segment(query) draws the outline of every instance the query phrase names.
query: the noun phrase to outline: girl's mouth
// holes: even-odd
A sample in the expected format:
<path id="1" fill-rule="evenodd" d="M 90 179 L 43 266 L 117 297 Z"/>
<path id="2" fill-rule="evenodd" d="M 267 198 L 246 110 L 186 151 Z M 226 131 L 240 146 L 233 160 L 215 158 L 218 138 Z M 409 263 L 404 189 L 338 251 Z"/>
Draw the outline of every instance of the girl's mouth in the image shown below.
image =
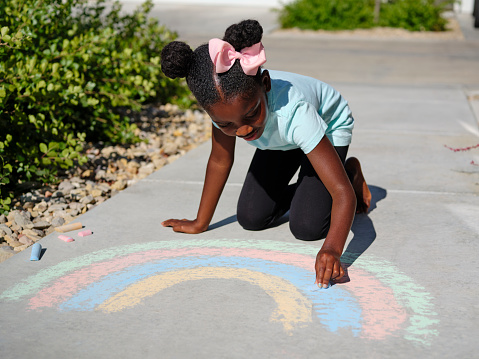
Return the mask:
<path id="1" fill-rule="evenodd" d="M 239 137 L 247 141 L 251 141 L 257 139 L 258 129 L 253 130 L 250 134 L 249 134 L 245 136 L 244 136 Z"/>

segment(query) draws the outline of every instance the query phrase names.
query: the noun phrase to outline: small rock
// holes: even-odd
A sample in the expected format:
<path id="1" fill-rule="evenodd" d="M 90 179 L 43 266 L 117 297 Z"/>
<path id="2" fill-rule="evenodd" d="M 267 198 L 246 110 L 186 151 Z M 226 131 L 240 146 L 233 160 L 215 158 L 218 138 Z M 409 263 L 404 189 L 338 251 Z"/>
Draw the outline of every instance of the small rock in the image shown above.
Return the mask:
<path id="1" fill-rule="evenodd" d="M 10 228 L 14 233 L 17 232 L 21 231 L 23 228 L 31 228 L 33 224 L 31 221 L 30 224 L 24 227 L 22 227 L 16 224 L 17 223 L 12 223 L 10 226 Z"/>
<path id="2" fill-rule="evenodd" d="M 138 173 L 140 166 L 140 164 L 138 162 L 134 161 L 130 161 L 126 169 L 127 172 L 133 175 L 136 175 Z"/>
<path id="3" fill-rule="evenodd" d="M 85 189 L 87 192 L 91 192 L 92 188 L 93 190 L 94 183 L 91 181 L 87 181 L 86 184 Z"/>
<path id="4" fill-rule="evenodd" d="M 0 216 L 0 224 L 3 224 L 7 222 L 7 219 L 5 215 L 3 214 L 1 215 Z"/>
<path id="5" fill-rule="evenodd" d="M 21 243 L 25 245 L 31 245 L 35 242 L 31 239 L 27 237 L 29 236 L 24 235 L 22 236 L 17 240 Z"/>
<path id="6" fill-rule="evenodd" d="M 10 222 L 14 221 L 14 216 L 20 211 L 14 210 L 12 211 L 10 211 L 7 216 L 7 221 L 8 219 L 7 223 Z"/>
<path id="7" fill-rule="evenodd" d="M 85 197 L 87 195 L 87 191 L 86 190 L 82 188 L 77 188 L 79 189 L 72 190 L 70 194 L 73 200 L 78 199 Z"/>
<path id="8" fill-rule="evenodd" d="M 104 157 L 109 158 L 114 151 L 115 153 L 115 148 L 112 146 L 106 146 L 108 147 L 104 147 L 101 151 L 101 153 Z"/>
<path id="9" fill-rule="evenodd" d="M 71 190 L 75 189 L 75 187 L 70 181 L 66 180 L 65 180 L 61 182 L 58 187 L 58 190 L 61 191 L 66 194 L 69 194 Z"/>
<path id="10" fill-rule="evenodd" d="M 13 232 L 12 231 L 8 226 L 4 224 L 0 224 L 0 230 L 2 230 L 5 234 L 6 235 L 12 235 Z"/>
<path id="11" fill-rule="evenodd" d="M 91 195 L 94 197 L 98 197 L 102 196 L 103 192 L 101 190 L 97 189 L 93 189 L 91 192 Z"/>
<path id="12" fill-rule="evenodd" d="M 43 230 L 50 227 L 51 225 L 51 224 L 44 220 L 37 221 L 39 222 L 34 223 L 33 229 Z"/>
<path id="13" fill-rule="evenodd" d="M 176 143 L 172 142 L 167 142 L 164 147 L 164 152 L 165 154 L 170 156 L 176 154 L 178 150 Z"/>
<path id="14" fill-rule="evenodd" d="M 191 123 L 188 127 L 188 131 L 190 135 L 191 136 L 195 136 L 197 134 L 198 130 L 198 125 L 194 124 L 196 123 Z"/>
<path id="15" fill-rule="evenodd" d="M 36 242 L 42 238 L 42 236 L 40 236 L 33 234 L 27 233 L 29 234 L 25 234 L 26 236 L 34 242 Z"/>
<path id="16" fill-rule="evenodd" d="M 52 198 L 60 198 L 65 196 L 64 192 L 62 191 L 58 191 L 60 190 L 56 191 L 52 194 Z"/>
<path id="17" fill-rule="evenodd" d="M 14 220 L 17 225 L 23 228 L 25 228 L 28 226 L 26 225 L 32 224 L 30 218 L 27 218 L 27 217 L 26 213 L 28 213 L 28 217 L 31 217 L 29 212 L 17 212 L 14 216 Z"/>
<path id="18" fill-rule="evenodd" d="M 67 210 L 67 213 L 74 217 L 79 215 L 81 210 L 82 209 L 73 209 L 71 208 Z"/>
<path id="19" fill-rule="evenodd" d="M 82 179 L 83 178 L 87 178 L 91 177 L 92 173 L 92 171 L 91 170 L 87 170 L 85 171 L 81 174 Z"/>
<path id="20" fill-rule="evenodd" d="M 156 158 L 158 159 L 154 159 L 153 162 L 155 166 L 155 169 L 159 169 L 163 167 L 163 166 L 167 164 L 167 160 L 164 158 Z"/>
<path id="21" fill-rule="evenodd" d="M 26 229 L 22 231 L 22 234 L 27 235 L 39 236 L 40 237 L 44 236 L 44 232 L 42 230 L 34 229 Z"/>
<path id="22" fill-rule="evenodd" d="M 95 172 L 95 178 L 96 180 L 100 180 L 106 177 L 106 171 L 100 169 Z"/>
<path id="23" fill-rule="evenodd" d="M 91 195 L 87 195 L 89 196 L 83 197 L 80 201 L 80 203 L 85 204 L 93 204 L 95 201 L 93 196 Z"/>
<path id="24" fill-rule="evenodd" d="M 130 187 L 137 183 L 139 180 L 139 178 L 135 178 L 135 179 L 128 180 L 127 183 L 127 187 Z"/>
<path id="25" fill-rule="evenodd" d="M 65 219 L 65 217 L 69 215 L 67 211 L 68 210 L 63 210 L 59 211 L 56 211 L 52 213 L 53 217 L 60 217 Z"/>
<path id="26" fill-rule="evenodd" d="M 47 212 L 50 213 L 54 212 L 59 211 L 65 210 L 68 206 L 67 204 L 54 204 L 49 207 Z"/>
<path id="27" fill-rule="evenodd" d="M 116 182 L 110 187 L 114 190 L 120 191 L 126 188 L 127 184 L 127 182 L 123 180 L 120 180 Z"/>
<path id="28" fill-rule="evenodd" d="M 30 246 L 31 245 L 25 244 L 22 245 L 14 247 L 14 251 L 17 252 L 23 251 L 24 250 Z"/>
<path id="29" fill-rule="evenodd" d="M 45 198 L 50 198 L 53 194 L 52 192 L 47 190 L 44 194 Z"/>
<path id="30" fill-rule="evenodd" d="M 103 203 L 106 199 L 107 198 L 101 197 L 96 197 L 95 200 L 95 204 L 97 205 Z"/>
<path id="31" fill-rule="evenodd" d="M 173 132 L 173 136 L 178 137 L 183 135 L 183 131 L 179 129 L 178 129 Z"/>
<path id="32" fill-rule="evenodd" d="M 5 246 L 0 246 L 0 251 L 6 252 L 9 253 L 13 253 L 13 249 L 15 249 L 11 246 L 7 245 Z"/>
<path id="33" fill-rule="evenodd" d="M 104 183 L 100 183 L 97 187 L 97 189 L 101 190 L 104 193 L 108 193 L 110 190 L 110 186 L 108 184 Z"/>
<path id="34" fill-rule="evenodd" d="M 81 211 L 80 210 L 84 207 L 84 205 L 78 202 L 71 202 L 69 205 L 70 209 L 77 210 Z"/>
<path id="35" fill-rule="evenodd" d="M 5 235 L 3 239 L 10 245 L 11 245 L 11 243 L 16 241 L 18 239 L 14 237 L 14 234 L 11 235 Z"/>
<path id="36" fill-rule="evenodd" d="M 23 208 L 26 210 L 33 209 L 35 205 L 33 202 L 27 202 L 23 204 Z"/>
<path id="37" fill-rule="evenodd" d="M 155 171 L 155 167 L 154 163 L 150 163 L 145 166 L 141 167 L 138 174 L 140 175 L 138 176 L 145 176 L 145 177 L 150 175 Z"/>
<path id="38" fill-rule="evenodd" d="M 82 183 L 83 185 L 84 181 L 84 180 L 78 177 L 72 177 L 71 179 L 70 177 L 70 182 L 72 183 L 75 188 L 79 188 Z"/>
<path id="39" fill-rule="evenodd" d="M 51 224 L 53 227 L 57 227 L 61 226 L 65 223 L 65 219 L 61 217 L 54 217 L 51 223 Z"/>
<path id="40" fill-rule="evenodd" d="M 52 203 L 59 204 L 66 204 L 67 202 L 65 198 L 63 197 L 58 197 L 53 199 Z"/>
<path id="41" fill-rule="evenodd" d="M 24 245 L 18 241 L 14 240 L 10 241 L 7 241 L 9 245 L 10 246 L 14 248 Z"/>
<path id="42" fill-rule="evenodd" d="M 41 213 L 45 212 L 48 208 L 48 204 L 46 202 L 42 201 L 35 206 L 33 210 L 38 212 Z"/>

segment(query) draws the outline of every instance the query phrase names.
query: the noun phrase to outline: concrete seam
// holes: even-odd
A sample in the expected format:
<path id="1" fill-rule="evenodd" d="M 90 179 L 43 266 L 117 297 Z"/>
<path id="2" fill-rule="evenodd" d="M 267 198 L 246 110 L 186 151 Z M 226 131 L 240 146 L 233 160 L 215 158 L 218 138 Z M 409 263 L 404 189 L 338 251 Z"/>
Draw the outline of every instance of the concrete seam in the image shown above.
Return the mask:
<path id="1" fill-rule="evenodd" d="M 388 193 L 409 194 L 413 194 L 436 195 L 446 195 L 450 196 L 459 195 L 468 195 L 479 196 L 478 194 L 471 192 L 448 192 L 432 191 L 412 190 L 390 189 L 386 189 Z M 167 180 L 163 180 L 143 179 L 142 181 L 146 182 L 157 183 L 171 183 L 191 185 L 202 185 L 205 183 L 201 181 L 189 181 Z M 244 185 L 241 183 L 226 183 L 226 186 L 235 187 L 241 187 Z"/>

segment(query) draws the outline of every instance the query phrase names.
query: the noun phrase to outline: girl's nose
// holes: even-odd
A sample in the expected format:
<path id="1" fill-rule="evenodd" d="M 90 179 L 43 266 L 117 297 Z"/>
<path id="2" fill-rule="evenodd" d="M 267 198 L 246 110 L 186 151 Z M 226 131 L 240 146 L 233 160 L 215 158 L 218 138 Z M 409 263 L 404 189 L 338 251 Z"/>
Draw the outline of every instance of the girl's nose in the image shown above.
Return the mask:
<path id="1" fill-rule="evenodd" d="M 248 125 L 243 125 L 245 126 L 242 126 L 236 130 L 236 136 L 243 137 L 247 136 L 249 134 L 254 130 L 253 127 L 252 127 Z"/>

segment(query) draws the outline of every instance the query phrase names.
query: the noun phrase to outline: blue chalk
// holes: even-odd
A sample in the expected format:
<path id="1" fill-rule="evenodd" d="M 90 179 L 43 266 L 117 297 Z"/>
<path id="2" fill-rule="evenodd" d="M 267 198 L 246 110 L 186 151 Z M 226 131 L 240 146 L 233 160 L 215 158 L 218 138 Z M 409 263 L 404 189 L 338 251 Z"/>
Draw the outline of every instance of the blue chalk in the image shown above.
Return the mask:
<path id="1" fill-rule="evenodd" d="M 326 288 L 320 287 L 316 284 L 311 285 L 309 288 L 310 291 L 318 291 L 323 289 L 327 289 L 331 287 L 331 285 L 332 284 L 328 283 L 328 287 Z"/>
<path id="2" fill-rule="evenodd" d="M 38 261 L 40 258 L 40 256 L 42 248 L 40 244 L 41 243 L 35 243 L 32 247 L 31 255 L 30 260 L 33 261 Z"/>

